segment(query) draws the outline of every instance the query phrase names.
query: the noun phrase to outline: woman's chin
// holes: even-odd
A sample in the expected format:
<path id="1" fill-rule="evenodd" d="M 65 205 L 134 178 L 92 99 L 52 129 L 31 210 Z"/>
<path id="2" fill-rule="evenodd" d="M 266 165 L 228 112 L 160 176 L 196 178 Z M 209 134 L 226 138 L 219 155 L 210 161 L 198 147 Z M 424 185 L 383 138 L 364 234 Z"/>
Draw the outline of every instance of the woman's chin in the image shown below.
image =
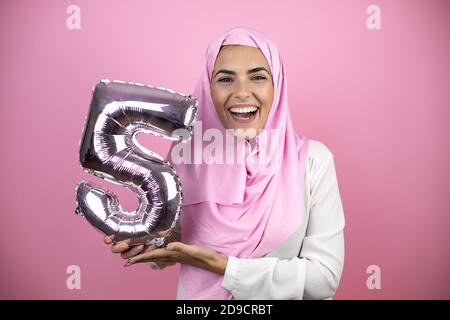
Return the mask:
<path id="1" fill-rule="evenodd" d="M 258 130 L 254 128 L 250 127 L 251 128 L 245 127 L 235 127 L 231 129 L 234 136 L 240 139 L 250 140 L 255 138 L 257 135 Z"/>
<path id="2" fill-rule="evenodd" d="M 232 117 L 228 115 L 227 115 L 224 122 L 225 122 L 224 125 L 227 130 L 231 131 L 230 133 L 237 138 L 249 140 L 253 139 L 258 135 L 259 129 L 258 127 L 259 123 L 255 123 L 254 121 L 251 123 L 239 123 L 230 118 Z"/>

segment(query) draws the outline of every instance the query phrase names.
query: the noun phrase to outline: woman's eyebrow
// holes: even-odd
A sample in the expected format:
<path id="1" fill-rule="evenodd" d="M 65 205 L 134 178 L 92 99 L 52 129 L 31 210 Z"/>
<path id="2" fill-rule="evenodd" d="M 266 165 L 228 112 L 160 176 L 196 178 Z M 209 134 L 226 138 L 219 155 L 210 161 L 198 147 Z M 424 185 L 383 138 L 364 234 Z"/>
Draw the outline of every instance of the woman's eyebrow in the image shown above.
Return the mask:
<path id="1" fill-rule="evenodd" d="M 266 68 L 262 67 L 254 67 L 256 68 L 249 69 L 247 72 L 247 74 L 249 74 L 261 71 L 266 71 L 270 76 L 270 73 Z M 223 69 L 221 69 L 217 71 L 214 77 L 215 77 L 220 73 L 228 74 L 232 75 L 236 75 L 236 72 L 231 70 Z"/>

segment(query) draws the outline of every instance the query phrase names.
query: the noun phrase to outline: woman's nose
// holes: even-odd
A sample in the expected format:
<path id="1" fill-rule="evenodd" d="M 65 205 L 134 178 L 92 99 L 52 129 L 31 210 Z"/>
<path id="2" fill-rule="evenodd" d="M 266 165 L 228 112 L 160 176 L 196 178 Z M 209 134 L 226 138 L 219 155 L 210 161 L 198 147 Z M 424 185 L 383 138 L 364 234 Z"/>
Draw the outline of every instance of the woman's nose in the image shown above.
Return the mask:
<path id="1" fill-rule="evenodd" d="M 235 93 L 235 97 L 242 100 L 246 99 L 251 96 L 251 90 L 249 86 L 245 83 L 238 83 L 236 89 Z"/>

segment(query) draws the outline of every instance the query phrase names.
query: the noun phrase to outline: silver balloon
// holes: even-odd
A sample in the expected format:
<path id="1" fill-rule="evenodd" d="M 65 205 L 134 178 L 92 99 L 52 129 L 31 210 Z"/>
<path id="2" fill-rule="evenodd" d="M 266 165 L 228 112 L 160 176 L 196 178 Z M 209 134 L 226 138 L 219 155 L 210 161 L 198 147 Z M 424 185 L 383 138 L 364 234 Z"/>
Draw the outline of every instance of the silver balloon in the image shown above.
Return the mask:
<path id="1" fill-rule="evenodd" d="M 136 135 L 141 132 L 150 133 L 170 140 L 186 142 L 191 138 L 194 123 L 197 118 L 197 100 L 190 96 L 186 96 L 168 89 L 146 86 L 136 83 L 127 83 L 120 81 L 101 80 L 94 87 L 89 113 L 85 125 L 79 152 L 81 167 L 90 174 L 131 189 L 138 197 L 139 205 L 135 211 L 127 212 L 121 207 L 117 198 L 113 193 L 93 184 L 81 181 L 76 188 L 77 214 L 84 216 L 94 227 L 107 235 L 114 235 L 115 242 L 131 238 L 131 245 L 150 244 L 162 246 L 178 225 L 182 200 L 181 183 L 173 167 L 159 155 L 140 146 L 136 139 Z M 176 129 L 185 129 L 175 134 Z"/>

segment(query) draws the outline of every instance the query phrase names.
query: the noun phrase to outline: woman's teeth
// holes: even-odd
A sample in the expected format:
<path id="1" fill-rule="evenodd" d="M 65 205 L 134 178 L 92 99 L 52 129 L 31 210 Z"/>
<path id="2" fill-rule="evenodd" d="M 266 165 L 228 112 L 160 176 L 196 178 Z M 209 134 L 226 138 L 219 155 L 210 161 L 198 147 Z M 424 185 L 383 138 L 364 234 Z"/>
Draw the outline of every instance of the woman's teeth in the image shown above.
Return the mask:
<path id="1" fill-rule="evenodd" d="M 249 121 L 254 119 L 256 114 L 259 109 L 256 107 L 249 107 L 239 108 L 233 107 L 229 109 L 230 113 L 235 120 L 249 120 Z"/>
<path id="2" fill-rule="evenodd" d="M 253 107 L 237 108 L 233 108 L 235 107 L 231 108 L 230 107 L 230 111 L 234 113 L 248 113 L 252 112 L 257 111 L 257 107 Z"/>

